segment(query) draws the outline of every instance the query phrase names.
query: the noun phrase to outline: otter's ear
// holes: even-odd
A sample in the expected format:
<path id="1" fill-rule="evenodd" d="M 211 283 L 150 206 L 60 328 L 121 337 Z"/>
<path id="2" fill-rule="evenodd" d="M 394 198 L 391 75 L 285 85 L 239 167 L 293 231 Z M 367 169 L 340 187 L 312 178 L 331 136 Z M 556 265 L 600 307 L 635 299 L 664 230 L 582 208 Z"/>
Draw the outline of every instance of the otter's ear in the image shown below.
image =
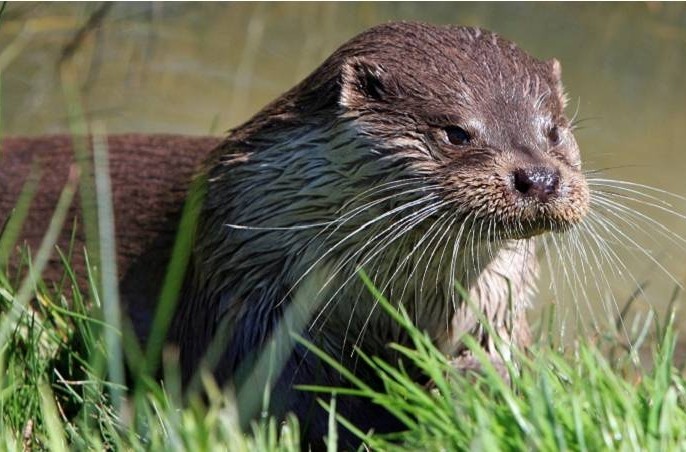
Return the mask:
<path id="1" fill-rule="evenodd" d="M 369 102 L 379 102 L 384 100 L 390 95 L 395 93 L 396 88 L 390 75 L 384 69 L 381 65 L 366 60 L 362 58 L 351 58 L 343 63 L 341 71 L 339 104 L 348 108 L 355 108 Z"/>
<path id="2" fill-rule="evenodd" d="M 561 65 L 557 59 L 554 58 L 546 62 L 552 74 L 552 77 L 556 94 L 561 101 L 564 109 L 567 105 L 568 101 L 568 97 L 564 89 L 561 78 Z"/>

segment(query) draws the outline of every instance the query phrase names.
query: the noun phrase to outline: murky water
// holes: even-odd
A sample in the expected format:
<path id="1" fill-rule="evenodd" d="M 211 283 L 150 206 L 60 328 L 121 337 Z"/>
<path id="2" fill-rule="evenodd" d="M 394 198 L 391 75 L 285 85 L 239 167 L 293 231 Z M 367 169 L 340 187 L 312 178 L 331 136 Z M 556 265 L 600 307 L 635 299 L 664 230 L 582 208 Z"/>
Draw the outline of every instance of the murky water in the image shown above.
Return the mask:
<path id="1" fill-rule="evenodd" d="M 653 186 L 686 196 L 686 4 L 637 3 L 627 4 L 350 3 L 206 4 L 129 3 L 112 5 L 99 27 L 84 37 L 74 55 L 84 103 L 90 119 L 102 121 L 109 132 L 220 133 L 238 124 L 310 72 L 337 46 L 363 29 L 381 22 L 398 19 L 474 25 L 498 31 L 540 58 L 557 57 L 562 63 L 564 80 L 570 95 L 570 113 L 584 119 L 577 134 L 587 168 L 605 169 L 607 176 Z M 65 102 L 56 66 L 65 47 L 99 4 L 37 4 L 9 3 L 0 22 L 1 127 L 4 134 L 38 134 L 67 131 Z M 565 290 L 562 299 L 568 307 L 573 298 L 583 307 L 588 299 L 597 318 L 605 316 L 596 286 L 611 287 L 620 304 L 633 292 L 637 282 L 650 281 L 648 293 L 637 305 L 640 312 L 652 306 L 664 311 L 674 285 L 666 273 L 681 281 L 686 275 L 685 254 L 674 241 L 660 236 L 661 226 L 643 222 L 636 231 L 617 217 L 614 221 L 637 243 L 630 246 L 650 246 L 651 256 L 633 254 L 616 246 L 617 258 L 627 265 L 609 264 L 598 251 L 597 263 L 584 273 L 576 261 L 557 275 L 556 280 L 580 279 L 589 294 Z M 679 236 L 686 237 L 686 220 L 643 206 L 650 216 Z M 555 297 L 544 287 L 538 306 L 547 306 Z M 676 210 L 686 213 L 686 203 L 671 199 Z M 631 242 L 615 233 L 615 241 Z M 621 278 L 612 277 L 613 270 L 621 271 Z"/>

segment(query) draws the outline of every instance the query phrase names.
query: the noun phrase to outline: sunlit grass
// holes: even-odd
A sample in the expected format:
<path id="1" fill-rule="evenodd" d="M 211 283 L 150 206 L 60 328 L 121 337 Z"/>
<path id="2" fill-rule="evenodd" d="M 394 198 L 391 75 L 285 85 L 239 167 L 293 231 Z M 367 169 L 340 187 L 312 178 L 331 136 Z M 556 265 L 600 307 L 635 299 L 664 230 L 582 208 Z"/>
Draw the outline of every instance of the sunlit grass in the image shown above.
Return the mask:
<path id="1" fill-rule="evenodd" d="M 628 351 L 611 361 L 588 339 L 580 339 L 574 348 L 554 347 L 542 342 L 525 351 L 516 351 L 516 359 L 507 362 L 510 384 L 506 384 L 473 339 L 466 337 L 465 342 L 481 362 L 483 369 L 479 374 L 457 372 L 449 360 L 433 346 L 428 336 L 414 328 L 409 316 L 396 308 L 377 293 L 379 304 L 409 332 L 413 342 L 413 348 L 393 346 L 402 355 L 404 362 L 414 364 L 432 379 L 431 390 L 414 384 L 403 369 L 359 352 L 364 362 L 373 369 L 383 382 L 384 391 L 376 391 L 357 380 L 319 350 L 309 348 L 350 378 L 353 388 L 340 391 L 369 399 L 383 406 L 406 423 L 407 431 L 383 437 L 357 432 L 373 450 L 590 450 L 682 450 L 686 445 L 686 380 L 674 366 L 675 335 L 672 316 L 660 331 L 652 350 L 653 362 L 646 368 L 634 367 Z M 332 389 L 312 387 L 307 389 L 330 393 Z"/>
<path id="2" fill-rule="evenodd" d="M 383 391 L 374 390 L 339 366 L 337 361 L 310 347 L 314 353 L 349 377 L 350 386 L 343 388 L 301 388 L 329 394 L 355 394 L 385 407 L 405 423 L 408 430 L 388 436 L 356 431 L 373 450 L 639 450 L 679 450 L 686 447 L 686 381 L 673 363 L 675 335 L 671 321 L 659 330 L 659 340 L 653 344 L 653 364 L 645 368 L 635 368 L 625 356 L 615 356 L 611 361 L 589 340 L 582 340 L 574 347 L 553 346 L 544 340 L 507 362 L 511 384 L 506 384 L 469 337 L 464 340 L 483 361 L 482 374 L 462 374 L 453 369 L 449 359 L 434 348 L 427 336 L 413 327 L 409 317 L 374 292 L 384 309 L 409 331 L 414 347 L 394 346 L 407 362 L 416 366 L 432 379 L 431 389 L 413 382 L 398 363 L 389 363 L 360 353 L 361 361 L 375 370 L 383 382 Z M 299 450 L 297 420 L 291 419 L 283 425 L 268 417 L 259 419 L 248 432 L 241 432 L 232 394 L 218 389 L 209 375 L 201 375 L 207 403 L 194 395 L 183 400 L 174 379 L 162 383 L 141 374 L 138 391 L 125 393 L 121 409 L 114 409 L 108 388 L 113 384 L 105 371 L 109 357 L 103 332 L 112 327 L 102 322 L 102 302 L 89 301 L 76 287 L 72 296 L 58 296 L 38 279 L 34 287 L 34 301 L 27 306 L 18 297 L 19 293 L 2 277 L 0 286 L 3 320 L 12 319 L 8 335 L 0 350 L 0 405 L 3 448 L 39 447 L 54 450 L 92 449 L 171 450 Z M 357 430 L 333 412 L 332 420 Z M 328 436 L 334 442 L 337 425 Z M 14 317 L 6 315 L 14 311 L 20 313 Z"/>

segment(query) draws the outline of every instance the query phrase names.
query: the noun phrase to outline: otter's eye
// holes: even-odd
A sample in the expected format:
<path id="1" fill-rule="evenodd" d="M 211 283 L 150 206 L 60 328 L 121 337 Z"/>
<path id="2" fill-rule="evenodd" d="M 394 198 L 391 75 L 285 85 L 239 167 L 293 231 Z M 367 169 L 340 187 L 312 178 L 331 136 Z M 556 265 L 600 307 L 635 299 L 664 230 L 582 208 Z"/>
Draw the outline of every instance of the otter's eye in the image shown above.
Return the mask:
<path id="1" fill-rule="evenodd" d="M 558 126 L 553 126 L 548 130 L 547 135 L 548 140 L 551 145 L 554 146 L 560 143 L 561 138 L 560 133 Z"/>
<path id="2" fill-rule="evenodd" d="M 468 143 L 471 138 L 468 132 L 460 127 L 456 126 L 449 126 L 444 128 L 447 140 L 454 145 L 463 145 Z"/>

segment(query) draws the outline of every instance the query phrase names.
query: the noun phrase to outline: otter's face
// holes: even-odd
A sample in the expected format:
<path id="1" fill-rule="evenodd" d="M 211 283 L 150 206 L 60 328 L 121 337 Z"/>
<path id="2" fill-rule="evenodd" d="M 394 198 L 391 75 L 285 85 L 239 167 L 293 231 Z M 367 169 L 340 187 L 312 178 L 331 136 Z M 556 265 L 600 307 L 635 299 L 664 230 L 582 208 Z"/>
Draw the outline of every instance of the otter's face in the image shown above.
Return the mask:
<path id="1" fill-rule="evenodd" d="M 443 28 L 439 40 L 434 33 L 421 48 L 429 50 L 420 54 L 415 50 L 417 41 L 429 38 L 416 29 L 416 34 L 384 37 L 394 44 L 390 53 L 383 44 L 369 53 L 348 58 L 343 66 L 341 104 L 373 146 L 405 162 L 408 177 L 424 177 L 437 191 L 450 209 L 483 225 L 482 230 L 491 239 L 527 238 L 547 231 L 563 231 L 581 221 L 589 210 L 589 191 L 581 169 L 579 150 L 564 110 L 565 101 L 560 78 L 560 67 L 557 61 L 542 62 L 531 57 L 512 44 L 492 34 L 465 28 Z M 407 45 L 406 52 L 397 50 Z"/>

